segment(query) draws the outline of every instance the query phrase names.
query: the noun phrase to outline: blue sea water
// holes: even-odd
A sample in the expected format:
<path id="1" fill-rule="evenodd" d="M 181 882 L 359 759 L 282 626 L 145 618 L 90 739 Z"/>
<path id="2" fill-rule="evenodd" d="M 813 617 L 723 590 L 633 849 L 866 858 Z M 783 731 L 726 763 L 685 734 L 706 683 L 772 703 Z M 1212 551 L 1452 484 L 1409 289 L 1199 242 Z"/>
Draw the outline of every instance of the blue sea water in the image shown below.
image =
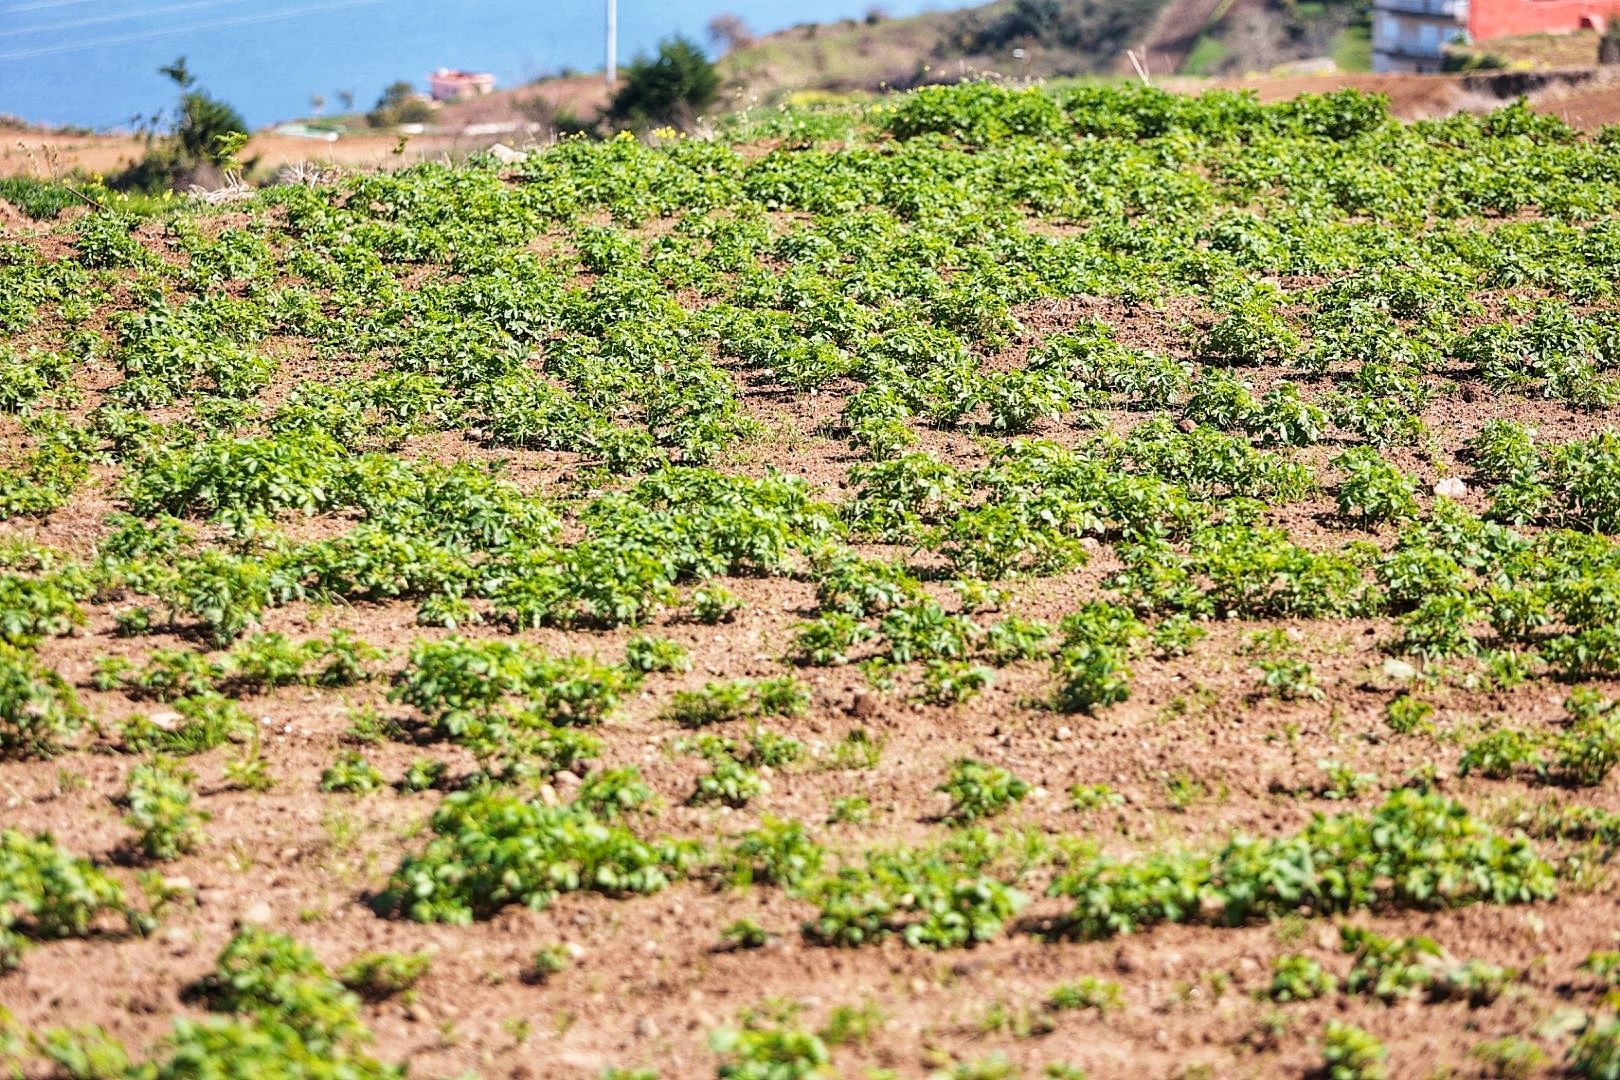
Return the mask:
<path id="1" fill-rule="evenodd" d="M 38 123 L 117 128 L 172 103 L 175 89 L 156 69 L 183 54 L 203 87 L 237 107 L 254 127 L 311 113 L 311 97 L 323 95 L 329 112 L 339 108 L 341 91 L 351 92 L 357 108 L 369 108 L 385 85 L 404 78 L 425 89 L 426 74 L 440 66 L 493 72 L 505 87 L 564 69 L 601 70 L 604 56 L 604 0 L 110 0 L 0 0 L 0 112 Z M 619 55 L 622 63 L 678 30 L 701 42 L 709 19 L 721 12 L 739 13 L 756 33 L 800 23 L 862 16 L 872 0 L 619 0 Z M 881 7 L 892 16 L 966 5 L 963 0 L 882 0 Z"/>

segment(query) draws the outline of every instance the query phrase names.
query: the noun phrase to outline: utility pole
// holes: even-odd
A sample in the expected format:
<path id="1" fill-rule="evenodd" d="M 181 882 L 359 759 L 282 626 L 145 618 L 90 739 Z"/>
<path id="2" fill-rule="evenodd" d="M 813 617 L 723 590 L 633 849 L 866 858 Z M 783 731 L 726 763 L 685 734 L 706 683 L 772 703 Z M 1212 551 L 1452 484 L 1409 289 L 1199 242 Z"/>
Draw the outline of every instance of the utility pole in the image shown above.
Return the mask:
<path id="1" fill-rule="evenodd" d="M 606 61 L 605 65 L 606 81 L 609 87 L 613 87 L 617 80 L 617 23 L 616 0 L 606 0 Z"/>

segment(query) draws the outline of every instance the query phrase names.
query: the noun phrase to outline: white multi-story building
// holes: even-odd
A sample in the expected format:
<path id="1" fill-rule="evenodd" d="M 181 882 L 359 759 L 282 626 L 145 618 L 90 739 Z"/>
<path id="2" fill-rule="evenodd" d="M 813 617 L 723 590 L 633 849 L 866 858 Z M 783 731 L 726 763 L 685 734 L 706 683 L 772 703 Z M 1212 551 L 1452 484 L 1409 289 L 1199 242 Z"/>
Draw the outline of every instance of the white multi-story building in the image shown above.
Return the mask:
<path id="1" fill-rule="evenodd" d="M 1442 70 L 1444 49 L 1451 43 L 1467 39 L 1469 0 L 1374 0 L 1372 45 L 1373 49 L 1373 71 L 1378 72 L 1434 73 Z"/>

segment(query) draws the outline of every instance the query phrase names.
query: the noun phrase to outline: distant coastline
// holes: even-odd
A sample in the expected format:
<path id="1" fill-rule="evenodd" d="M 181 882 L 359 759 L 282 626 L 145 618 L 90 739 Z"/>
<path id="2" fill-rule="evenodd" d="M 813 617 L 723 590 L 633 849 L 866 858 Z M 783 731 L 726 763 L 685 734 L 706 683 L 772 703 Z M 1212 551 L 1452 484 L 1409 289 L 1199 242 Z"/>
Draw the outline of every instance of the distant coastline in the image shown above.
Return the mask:
<path id="1" fill-rule="evenodd" d="M 547 75 L 601 70 L 603 5 L 597 0 L 541 6 L 525 0 L 481 0 L 449 6 L 417 0 L 390 0 L 385 4 L 347 0 L 274 0 L 256 9 L 246 0 L 204 0 L 202 4 L 162 5 L 147 12 L 72 18 L 48 8 L 9 14 L 0 38 L 0 115 L 18 118 L 31 127 L 113 132 L 133 130 L 135 119 L 162 107 L 171 97 L 158 67 L 184 53 L 205 87 L 237 108 L 255 129 L 311 116 L 317 96 L 333 111 L 340 95 L 348 94 L 363 111 L 388 84 L 404 78 L 425 91 L 428 73 L 442 66 L 490 71 L 506 89 Z M 660 5 L 624 5 L 619 16 L 620 58 L 626 61 L 676 31 L 705 42 L 705 26 L 716 14 L 739 12 L 755 32 L 764 33 L 809 21 L 860 17 L 875 5 L 895 16 L 971 5 L 945 0 L 817 0 L 809 3 L 769 0 L 737 4 L 719 0 L 672 0 Z"/>

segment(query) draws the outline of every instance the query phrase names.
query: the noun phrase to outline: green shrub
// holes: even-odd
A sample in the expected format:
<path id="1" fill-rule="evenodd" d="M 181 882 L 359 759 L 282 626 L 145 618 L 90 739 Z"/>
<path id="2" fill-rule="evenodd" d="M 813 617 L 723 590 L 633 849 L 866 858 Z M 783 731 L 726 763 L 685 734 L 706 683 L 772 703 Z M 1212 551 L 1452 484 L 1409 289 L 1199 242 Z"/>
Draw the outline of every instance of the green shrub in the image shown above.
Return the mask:
<path id="1" fill-rule="evenodd" d="M 1381 1042 L 1362 1029 L 1336 1021 L 1330 1021 L 1323 1035 L 1323 1071 L 1327 1080 L 1383 1080 L 1388 1074 L 1386 1065 L 1387 1051 Z"/>
<path id="2" fill-rule="evenodd" d="M 1620 1020 L 1610 1017 L 1592 1021 L 1570 1048 L 1565 1059 L 1570 1074 L 1588 1080 L 1617 1080 L 1620 1076 Z"/>
<path id="3" fill-rule="evenodd" d="M 1376 451 L 1361 446 L 1346 451 L 1333 459 L 1333 465 L 1343 473 L 1336 495 L 1340 513 L 1364 523 L 1394 521 L 1414 516 L 1418 510 L 1414 482 L 1397 468 L 1384 460 Z"/>
<path id="4" fill-rule="evenodd" d="M 1408 693 L 1402 693 L 1391 699 L 1385 710 L 1387 723 L 1392 730 L 1399 734 L 1412 734 L 1431 719 L 1435 710 L 1432 704 Z"/>
<path id="5" fill-rule="evenodd" d="M 176 1019 L 172 1033 L 157 1046 L 157 1055 L 141 1067 L 141 1080 L 333 1080 L 404 1080 L 405 1066 L 389 1066 L 353 1049 L 336 1050 L 320 1041 L 310 1041 L 290 1025 L 267 1015 L 244 1019 L 212 1017 L 200 1020 Z"/>
<path id="6" fill-rule="evenodd" d="M 934 790 L 950 797 L 951 805 L 945 817 L 957 822 L 965 823 L 1000 814 L 1022 800 L 1030 792 L 1030 786 L 1007 770 L 963 757 L 952 764 L 947 780 Z"/>
<path id="7" fill-rule="evenodd" d="M 368 1001 L 378 1001 L 401 994 L 413 988 L 428 972 L 432 965 L 432 957 L 426 953 L 365 952 L 361 954 L 337 971 L 336 978 L 346 988 Z"/>
<path id="8" fill-rule="evenodd" d="M 1533 1042 L 1519 1036 L 1508 1036 L 1503 1038 L 1477 1043 L 1469 1049 L 1469 1057 L 1479 1062 L 1487 1076 L 1501 1080 L 1526 1080 L 1541 1073 L 1548 1060 L 1547 1055 Z"/>
<path id="9" fill-rule="evenodd" d="M 439 733 L 456 741 L 474 742 L 511 728 L 544 729 L 553 725 L 587 726 L 602 722 L 635 682 L 628 672 L 582 657 L 553 658 L 522 646 L 499 640 L 469 641 L 454 637 L 435 642 L 421 642 L 412 648 L 406 668 L 397 676 L 389 697 L 421 709 Z"/>
<path id="10" fill-rule="evenodd" d="M 1311 700 L 1320 700 L 1324 695 L 1310 664 L 1305 660 L 1287 657 L 1256 661 L 1261 674 L 1260 683 L 1266 693 L 1286 701 Z"/>
<path id="11" fill-rule="evenodd" d="M 692 662 L 687 649 L 675 641 L 642 635 L 631 639 L 625 646 L 626 666 L 631 670 L 643 673 L 665 672 L 672 673 L 682 673 L 691 670 Z"/>
<path id="12" fill-rule="evenodd" d="M 993 939 L 1024 905 L 1027 898 L 1015 888 L 985 872 L 981 835 L 971 834 L 962 846 L 866 852 L 861 863 L 842 866 L 836 873 L 806 881 L 800 895 L 818 907 L 818 915 L 804 924 L 804 936 L 818 944 L 852 947 L 873 943 L 897 935 L 910 947 L 941 949 L 967 947 Z"/>
<path id="13" fill-rule="evenodd" d="M 46 667 L 34 653 L 0 641 L 0 759 L 49 758 L 62 750 L 64 741 L 79 729 L 87 716 L 70 685 L 54 671 Z"/>
<path id="14" fill-rule="evenodd" d="M 360 1019 L 358 1001 L 308 949 L 282 934 L 255 928 L 239 930 L 219 954 L 215 968 L 192 987 L 190 993 L 213 1010 L 280 1022 L 295 1030 L 311 1048 L 338 1047 L 366 1038 Z"/>
<path id="15" fill-rule="evenodd" d="M 1054 707 L 1063 712 L 1094 712 L 1098 709 L 1124 700 L 1130 696 L 1130 671 L 1117 648 L 1080 644 L 1061 650 L 1056 659 L 1058 685 L 1054 698 Z"/>
<path id="16" fill-rule="evenodd" d="M 84 623 L 85 617 L 69 588 L 57 577 L 25 577 L 14 574 L 0 574 L 0 639 L 14 646 L 33 646 L 44 637 L 65 635 Z"/>
<path id="17" fill-rule="evenodd" d="M 120 916 L 131 931 L 144 932 L 152 926 L 149 918 L 126 903 L 122 886 L 89 862 L 63 850 L 46 834 L 30 838 L 14 829 L 0 830 L 0 971 L 17 966 L 24 941 L 88 936 L 97 917 L 107 912 Z"/>
<path id="18" fill-rule="evenodd" d="M 356 751 L 342 751 L 332 763 L 321 774 L 319 785 L 323 792 L 339 792 L 365 795 L 384 787 L 385 781 L 381 773 Z"/>
<path id="19" fill-rule="evenodd" d="M 963 661 L 929 659 L 924 665 L 921 688 L 919 694 L 920 699 L 930 704 L 948 706 L 959 704 L 976 696 L 992 681 L 993 675 L 988 668 Z"/>
<path id="20" fill-rule="evenodd" d="M 161 725 L 139 714 L 133 715 L 120 731 L 121 747 L 127 753 L 156 753 L 186 755 L 202 753 L 231 741 L 254 738 L 258 726 L 239 705 L 216 692 L 209 691 L 178 698 L 171 703 L 178 720 Z"/>
<path id="21" fill-rule="evenodd" d="M 773 716 L 797 716 L 809 706 L 808 692 L 801 682 L 791 675 L 761 680 L 739 679 L 723 683 L 709 682 L 700 690 L 677 692 L 661 714 L 663 718 L 686 728 L 701 728 L 723 723 Z"/>
<path id="22" fill-rule="evenodd" d="M 577 791 L 574 801 L 576 806 L 605 820 L 611 820 L 641 808 L 653 800 L 654 794 L 651 788 L 643 782 L 639 770 L 632 766 L 597 770 L 588 774 Z"/>
<path id="23" fill-rule="evenodd" d="M 1277 958 L 1273 963 L 1273 977 L 1268 993 L 1273 1000 L 1281 1002 L 1306 1001 L 1334 994 L 1338 988 L 1338 980 L 1314 958 L 1300 954 L 1290 954 Z"/>
<path id="24" fill-rule="evenodd" d="M 1087 976 L 1056 986 L 1047 995 L 1045 1001 L 1047 1008 L 1056 1011 L 1064 1011 L 1090 1009 L 1103 1013 L 1121 1008 L 1123 1004 L 1123 994 L 1118 983 Z"/>
<path id="25" fill-rule="evenodd" d="M 450 794 L 429 821 L 433 836 L 420 854 L 407 856 L 372 903 L 378 913 L 408 917 L 416 921 L 466 924 L 516 902 L 540 909 L 561 893 L 584 890 L 616 895 L 658 892 L 677 870 L 678 848 L 646 844 L 624 829 L 573 806 L 548 807 L 491 791 Z"/>
<path id="26" fill-rule="evenodd" d="M 1426 937 L 1386 938 L 1363 928 L 1344 926 L 1340 931 L 1342 950 L 1355 958 L 1344 985 L 1347 993 L 1368 995 L 1389 1004 L 1401 998 L 1417 998 L 1429 990 L 1443 963 L 1443 952 L 1433 940 Z"/>
<path id="27" fill-rule="evenodd" d="M 70 191 L 65 184 L 39 180 L 27 177 L 0 177 L 0 197 L 9 202 L 31 218 L 37 220 L 54 220 L 67 208 L 82 205 L 81 199 Z"/>
<path id="28" fill-rule="evenodd" d="M 733 881 L 746 884 L 774 885 L 793 888 L 819 873 L 827 854 L 825 849 L 811 837 L 803 824 L 766 816 L 759 827 L 737 837 L 723 856 L 721 867 Z"/>
<path id="29" fill-rule="evenodd" d="M 1060 877 L 1050 888 L 1053 895 L 1073 897 L 1077 905 L 1062 925 L 1063 932 L 1083 938 L 1107 937 L 1164 921 L 1187 922 L 1211 917 L 1230 925 L 1307 906 L 1318 912 L 1350 911 L 1378 904 L 1423 909 L 1461 906 L 1474 903 L 1524 903 L 1551 897 L 1556 890 L 1552 871 L 1523 837 L 1505 838 L 1470 816 L 1460 804 L 1435 796 L 1399 790 L 1370 815 L 1316 816 L 1304 830 L 1292 836 L 1265 841 L 1238 836 L 1216 853 L 1150 854 L 1132 862 L 1093 861 Z"/>
<path id="30" fill-rule="evenodd" d="M 814 1080 L 831 1076 L 831 1058 L 823 1041 L 812 1033 L 788 1027 L 747 1026 L 739 1029 L 721 1029 L 711 1033 L 710 1047 L 725 1059 L 715 1073 L 722 1080 Z"/>
<path id="31" fill-rule="evenodd" d="M 732 621 L 741 607 L 741 603 L 731 591 L 718 584 L 711 584 L 695 589 L 691 597 L 693 617 L 698 622 L 709 625 Z"/>
<path id="32" fill-rule="evenodd" d="M 139 832 L 137 844 L 142 855 L 148 860 L 169 861 L 194 850 L 205 840 L 201 825 L 209 816 L 192 808 L 192 793 L 188 784 L 195 776 L 169 759 L 158 757 L 149 764 L 137 766 L 131 771 L 127 788 L 119 800 L 129 810 L 124 822 Z"/>
<path id="33" fill-rule="evenodd" d="M 633 126 L 689 125 L 716 100 L 720 87 L 720 77 L 699 46 L 684 37 L 677 35 L 660 43 L 655 57 L 637 57 L 624 72 L 623 83 L 615 92 L 606 114 L 611 120 Z"/>

